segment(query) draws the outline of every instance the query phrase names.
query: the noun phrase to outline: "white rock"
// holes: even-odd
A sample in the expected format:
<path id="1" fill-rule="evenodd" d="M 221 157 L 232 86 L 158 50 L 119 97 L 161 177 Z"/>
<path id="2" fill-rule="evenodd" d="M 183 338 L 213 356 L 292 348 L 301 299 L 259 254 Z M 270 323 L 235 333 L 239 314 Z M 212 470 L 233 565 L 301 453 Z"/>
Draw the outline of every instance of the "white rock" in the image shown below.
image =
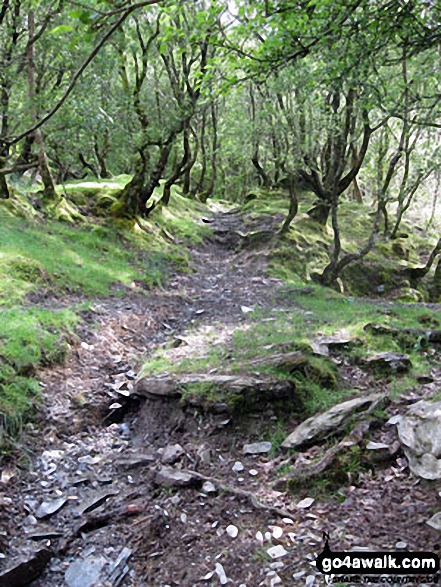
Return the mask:
<path id="1" fill-rule="evenodd" d="M 223 585 L 224 585 L 230 582 L 231 582 L 231 580 L 227 578 L 225 571 L 223 567 L 220 563 L 216 563 L 216 566 L 215 571 L 219 578 L 222 586 Z"/>
<path id="2" fill-rule="evenodd" d="M 209 494 L 216 493 L 216 488 L 212 482 L 208 481 L 207 481 L 203 484 L 202 488 L 203 492 Z"/>
<path id="3" fill-rule="evenodd" d="M 292 519 L 288 518 L 282 518 L 282 520 L 285 524 L 292 525 L 294 524 L 294 521 Z"/>
<path id="4" fill-rule="evenodd" d="M 306 498 L 302 500 L 296 505 L 297 508 L 302 509 L 306 509 L 310 507 L 314 502 L 315 500 L 312 498 Z"/>
<path id="5" fill-rule="evenodd" d="M 258 471 L 255 469 L 251 469 L 249 472 L 250 475 L 252 476 L 256 476 L 258 475 Z"/>
<path id="6" fill-rule="evenodd" d="M 236 538 L 238 534 L 238 529 L 237 527 L 233 525 L 229 525 L 226 529 L 227 534 L 232 538 Z"/>
<path id="7" fill-rule="evenodd" d="M 420 400 L 410 406 L 405 416 L 399 421 L 397 430 L 399 439 L 406 457 L 409 463 L 409 467 L 413 474 L 428 480 L 436 480 L 441 478 L 441 402 L 431 402 Z"/>
<path id="8" fill-rule="evenodd" d="M 264 539 L 263 535 L 261 531 L 258 531 L 255 536 L 256 540 L 261 544 L 263 544 L 264 540 Z"/>
<path id="9" fill-rule="evenodd" d="M 272 529 L 272 535 L 275 539 L 279 539 L 281 538 L 283 534 L 283 530 L 282 528 L 278 526 L 274 526 Z"/>
<path id="10" fill-rule="evenodd" d="M 438 512 L 432 516 L 426 523 L 433 528 L 439 531 L 441 531 L 441 512 Z"/>
<path id="11" fill-rule="evenodd" d="M 306 587 L 312 587 L 313 584 L 314 586 L 315 580 L 315 575 L 309 575 L 306 579 L 305 583 Z"/>
<path id="12" fill-rule="evenodd" d="M 245 306 L 241 306 L 241 311 L 245 314 L 250 313 L 254 311 L 254 308 Z"/>
<path id="13" fill-rule="evenodd" d="M 186 524 L 188 519 L 187 515 L 185 513 L 181 513 L 180 518 L 181 522 L 184 524 Z"/>
<path id="14" fill-rule="evenodd" d="M 244 470 L 244 466 L 241 462 L 237 461 L 236 461 L 232 468 L 233 471 L 236 472 L 240 472 Z"/>
<path id="15" fill-rule="evenodd" d="M 407 543 L 403 541 L 400 541 L 396 543 L 395 548 L 399 549 L 403 549 L 407 548 Z"/>
<path id="16" fill-rule="evenodd" d="M 287 555 L 288 553 L 282 545 L 275 545 L 277 546 L 270 547 L 267 551 L 268 555 L 273 559 L 281 558 L 282 557 Z"/>
<path id="17" fill-rule="evenodd" d="M 387 444 L 383 443 L 379 443 L 371 441 L 366 445 L 366 449 L 369 450 L 377 450 L 388 449 L 389 447 Z"/>

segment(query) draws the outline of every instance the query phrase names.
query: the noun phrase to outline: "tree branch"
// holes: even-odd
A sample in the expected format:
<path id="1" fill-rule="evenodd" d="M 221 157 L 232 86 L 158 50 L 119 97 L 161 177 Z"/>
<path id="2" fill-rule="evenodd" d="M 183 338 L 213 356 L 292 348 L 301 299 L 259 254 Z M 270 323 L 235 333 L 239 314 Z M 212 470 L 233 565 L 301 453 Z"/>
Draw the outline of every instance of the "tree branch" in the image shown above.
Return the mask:
<path id="1" fill-rule="evenodd" d="M 103 37 L 97 44 L 86 59 L 75 73 L 68 87 L 63 95 L 56 105 L 42 118 L 38 122 L 15 138 L 3 141 L 9 146 L 15 144 L 27 136 L 33 133 L 42 126 L 55 115 L 65 102 L 73 90 L 77 82 L 83 73 L 106 43 L 111 37 L 135 10 L 144 7 L 160 3 L 162 0 L 147 0 L 133 5 L 125 9 L 125 10 L 118 20 L 114 23 Z"/>

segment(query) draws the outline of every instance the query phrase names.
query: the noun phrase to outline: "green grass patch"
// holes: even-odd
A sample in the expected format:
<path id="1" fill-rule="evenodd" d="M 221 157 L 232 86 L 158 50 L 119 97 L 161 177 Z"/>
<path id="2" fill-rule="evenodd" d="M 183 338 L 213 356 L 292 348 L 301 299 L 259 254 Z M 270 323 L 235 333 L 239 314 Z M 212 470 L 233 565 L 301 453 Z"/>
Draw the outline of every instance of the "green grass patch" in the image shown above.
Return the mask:
<path id="1" fill-rule="evenodd" d="M 1 314 L 0 329 L 0 451 L 5 449 L 9 437 L 15 435 L 20 429 L 22 424 L 33 412 L 39 397 L 38 391 L 39 387 L 35 377 L 38 366 L 47 366 L 63 361 L 68 351 L 67 340 L 78 321 L 76 314 L 70 310 L 53 311 L 31 308 L 16 307 L 3 309 Z"/>

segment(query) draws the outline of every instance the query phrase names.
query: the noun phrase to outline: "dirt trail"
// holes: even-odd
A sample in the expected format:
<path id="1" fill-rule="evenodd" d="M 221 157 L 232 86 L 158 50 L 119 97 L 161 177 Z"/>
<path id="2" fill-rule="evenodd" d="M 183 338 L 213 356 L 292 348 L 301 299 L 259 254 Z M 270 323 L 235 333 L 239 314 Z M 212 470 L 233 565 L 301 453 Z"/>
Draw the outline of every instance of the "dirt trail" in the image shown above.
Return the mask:
<path id="1" fill-rule="evenodd" d="M 244 423 L 232 421 L 221 413 L 203 417 L 194 411 L 129 400 L 140 359 L 184 333 L 207 340 L 207 331 L 227 339 L 235 329 L 250 320 L 244 308 L 262 307 L 283 311 L 282 283 L 265 275 L 265 255 L 236 254 L 237 233 L 245 229 L 239 213 L 218 213 L 210 220 L 214 236 L 192 253 L 193 273 L 178 276 L 163 289 L 147 295 L 128 289 L 124 297 L 96 301 L 87 314 L 66 366 L 43 373 L 45 408 L 39 428 L 27 432 L 33 448 L 29 472 L 11 479 L 0 494 L 1 544 L 5 553 L 0 568 L 9 568 L 13 560 L 26 558 L 39 549 L 47 549 L 53 556 L 32 587 L 88 587 L 97 586 L 180 587 L 229 585 L 252 587 L 260 585 L 324 585 L 312 562 L 322 547 L 322 531 L 332 534 L 335 550 L 363 545 L 381 550 L 403 540 L 411 550 L 432 549 L 437 533 L 424 524 L 436 502 L 436 491 L 415 483 L 400 458 L 393 467 L 372 475 L 365 474 L 359 483 L 331 500 L 317 500 L 309 510 L 296 507 L 301 497 L 273 490 L 276 477 L 273 455 L 242 455 L 243 444 L 260 440 L 259 431 L 275 419 L 270 412 Z M 161 449 L 180 443 L 183 454 L 170 454 L 169 463 L 211 479 L 215 488 L 190 480 L 187 488 L 163 489 L 156 476 L 166 458 Z M 266 552 L 272 546 L 286 549 L 287 555 L 271 560 Z M 262 508 L 240 492 L 252 491 L 268 508 Z"/>

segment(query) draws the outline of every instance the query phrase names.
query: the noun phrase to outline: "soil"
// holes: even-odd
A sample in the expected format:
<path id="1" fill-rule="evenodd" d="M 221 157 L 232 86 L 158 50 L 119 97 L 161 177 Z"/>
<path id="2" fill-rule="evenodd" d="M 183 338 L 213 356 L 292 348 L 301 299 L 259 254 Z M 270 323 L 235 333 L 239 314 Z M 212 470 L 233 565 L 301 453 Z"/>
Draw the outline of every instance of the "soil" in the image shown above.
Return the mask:
<path id="1" fill-rule="evenodd" d="M 192 408 L 182 409 L 177 401 L 136 398 L 133 382 L 142 361 L 160 347 L 172 344 L 179 335 L 188 343 L 176 348 L 176 361 L 193 353 L 201 355 L 212 341 L 227 341 L 237 327 L 246 328 L 252 319 L 244 309 L 259 307 L 283 312 L 286 307 L 282 281 L 267 276 L 265 246 L 257 254 L 238 250 L 239 233 L 245 230 L 241 216 L 235 211 L 226 214 L 219 212 L 209 219 L 214 235 L 192 253 L 192 273 L 178 275 L 162 289 L 149 292 L 132 289 L 119 290 L 109 299 L 96 300 L 87 312 L 65 365 L 41 372 L 43 407 L 38 422 L 26 431 L 27 462 L 8 464 L 3 470 L 0 498 L 0 545 L 5 556 L 0 561 L 0 586 L 1 572 L 45 547 L 51 552 L 51 560 L 30 586 L 37 587 L 118 585 L 144 587 L 190 587 L 198 585 L 270 586 L 325 585 L 325 578 L 315 568 L 314 560 L 323 548 L 323 532 L 328 533 L 332 550 L 346 550 L 356 547 L 383 550 L 439 551 L 439 533 L 425 523 L 438 508 L 438 485 L 413 478 L 402 455 L 362 473 L 354 471 L 345 486 L 331 493 L 318 494 L 310 507 L 297 507 L 308 491 L 297 494 L 275 490 L 280 461 L 287 457 L 279 451 L 254 455 L 243 455 L 243 445 L 268 439 L 268 431 L 278 423 L 271 409 L 240 419 L 222 413 L 206 414 Z M 170 466 L 209 477 L 215 489 L 192 480 L 188 487 L 164 487 L 157 477 L 164 448 L 177 444 L 183 449 Z M 391 415 L 402 411 L 408 402 L 424 397 L 441 379 L 437 371 L 434 384 L 423 386 L 387 409 Z M 372 441 L 396 441 L 394 426 L 381 426 L 372 433 Z M 39 506 L 65 497 L 66 501 L 55 513 L 40 517 Z M 116 567 L 116 577 L 104 579 L 125 547 L 129 549 L 129 561 Z M 271 546 L 283 545 L 286 555 L 272 560 L 267 551 Z M 359 387 L 366 388 L 371 384 L 368 377 L 360 376 Z M 232 469 L 237 461 L 244 467 L 240 472 Z M 89 579 L 98 567 L 99 580 Z M 314 447 L 304 455 L 314 456 Z"/>

